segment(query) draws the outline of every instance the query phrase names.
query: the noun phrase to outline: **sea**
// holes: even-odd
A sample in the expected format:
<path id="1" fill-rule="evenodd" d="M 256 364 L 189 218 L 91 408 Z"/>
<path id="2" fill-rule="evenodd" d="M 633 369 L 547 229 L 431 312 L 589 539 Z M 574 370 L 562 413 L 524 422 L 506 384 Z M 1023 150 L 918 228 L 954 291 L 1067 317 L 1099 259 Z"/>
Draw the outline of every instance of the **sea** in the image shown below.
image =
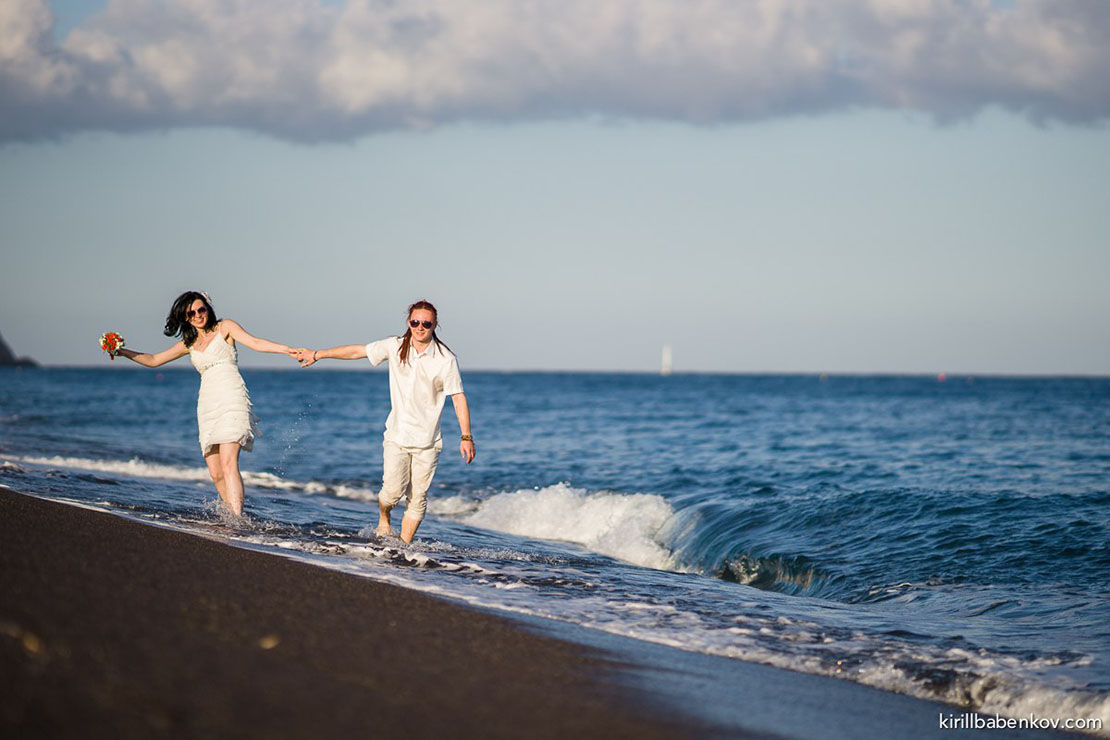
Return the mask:
<path id="1" fill-rule="evenodd" d="M 457 455 L 457 423 L 448 403 L 443 418 L 445 446 L 424 522 L 413 545 L 374 536 L 383 426 L 389 409 L 387 376 L 368 367 L 242 370 L 263 429 L 253 452 L 242 457 L 246 486 L 245 517 L 239 522 L 222 512 L 200 455 L 194 415 L 199 376 L 189 367 L 147 370 L 118 363 L 103 368 L 0 369 L 0 485 L 226 541 L 509 614 L 544 619 L 696 652 L 847 680 L 988 714 L 1100 720 L 1110 729 L 1110 378 L 947 376 L 621 374 L 463 372 L 479 455 L 469 467 Z"/>

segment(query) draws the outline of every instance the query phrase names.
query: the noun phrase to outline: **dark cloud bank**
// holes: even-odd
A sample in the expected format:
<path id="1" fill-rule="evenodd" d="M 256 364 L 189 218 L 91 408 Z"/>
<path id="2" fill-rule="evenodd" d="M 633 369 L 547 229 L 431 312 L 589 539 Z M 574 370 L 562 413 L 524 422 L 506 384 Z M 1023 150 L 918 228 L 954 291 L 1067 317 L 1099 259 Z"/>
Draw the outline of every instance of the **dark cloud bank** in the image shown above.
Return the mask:
<path id="1" fill-rule="evenodd" d="M 1020 0 L 1004 8 L 989 0 L 784 0 L 772 3 L 737 0 L 353 0 L 340 7 L 307 0 L 113 0 L 105 11 L 56 41 L 50 8 L 45 0 L 5 0 L 0 5 L 0 141 L 35 140 L 85 130 L 123 131 L 197 125 L 232 126 L 297 141 L 347 140 L 378 131 L 429 127 L 462 120 L 510 121 L 592 116 L 657 119 L 712 124 L 861 107 L 911 110 L 944 119 L 966 117 L 988 106 L 1001 106 L 1040 121 L 1098 124 L 1110 117 L 1110 3 L 1099 0 Z"/>

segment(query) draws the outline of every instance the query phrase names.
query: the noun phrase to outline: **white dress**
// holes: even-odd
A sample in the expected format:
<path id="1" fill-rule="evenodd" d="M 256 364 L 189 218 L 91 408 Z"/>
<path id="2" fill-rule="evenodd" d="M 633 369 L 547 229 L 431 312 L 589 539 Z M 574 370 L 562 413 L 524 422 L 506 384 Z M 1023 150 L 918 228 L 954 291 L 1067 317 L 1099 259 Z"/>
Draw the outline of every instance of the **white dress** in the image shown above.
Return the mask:
<path id="1" fill-rule="evenodd" d="M 254 438 L 258 432 L 257 423 L 246 386 L 238 370 L 236 349 L 221 335 L 216 335 L 202 351 L 189 348 L 191 361 L 201 376 L 197 412 L 200 445 L 205 456 L 221 443 L 235 442 L 248 452 L 252 450 Z"/>

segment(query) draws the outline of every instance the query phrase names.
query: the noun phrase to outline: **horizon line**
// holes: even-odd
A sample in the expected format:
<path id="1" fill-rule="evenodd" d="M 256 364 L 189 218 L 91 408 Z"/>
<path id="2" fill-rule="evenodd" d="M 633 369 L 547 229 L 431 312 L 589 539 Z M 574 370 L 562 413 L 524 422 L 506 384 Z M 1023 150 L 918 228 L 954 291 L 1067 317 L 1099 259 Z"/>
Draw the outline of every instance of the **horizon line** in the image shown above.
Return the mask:
<path id="1" fill-rule="evenodd" d="M 969 371 L 831 370 L 818 371 L 802 370 L 674 370 L 667 376 L 656 370 L 616 369 L 604 369 L 482 368 L 466 368 L 465 373 L 514 374 L 576 374 L 639 375 L 663 377 L 684 376 L 749 376 L 836 377 L 902 377 L 931 378 L 949 380 L 977 378 L 1050 379 L 1110 379 L 1110 373 L 1080 372 Z M 99 364 L 40 364 L 33 366 L 3 366 L 23 370 L 52 369 L 113 370 L 111 366 Z M 325 372 L 385 372 L 384 368 L 330 366 L 319 369 Z M 242 370 L 257 370 L 295 372 L 303 368 L 241 365 Z M 196 369 L 181 365 L 159 369 L 156 372 L 185 372 Z M 138 371 L 143 368 L 124 366 L 127 371 Z"/>

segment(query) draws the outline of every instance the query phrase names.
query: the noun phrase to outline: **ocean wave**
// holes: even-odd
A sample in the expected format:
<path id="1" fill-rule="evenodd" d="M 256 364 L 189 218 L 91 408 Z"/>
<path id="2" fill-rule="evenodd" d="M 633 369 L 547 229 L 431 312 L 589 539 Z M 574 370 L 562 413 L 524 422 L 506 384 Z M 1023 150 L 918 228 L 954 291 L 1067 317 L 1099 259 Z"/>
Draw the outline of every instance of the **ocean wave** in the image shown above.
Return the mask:
<path id="1" fill-rule="evenodd" d="M 1098 492 L 1058 498 L 1040 497 L 1032 508 L 1029 497 L 1013 490 L 984 492 L 911 489 L 857 491 L 837 486 L 781 491 L 770 497 L 762 490 L 724 494 L 680 508 L 659 534 L 660 542 L 674 552 L 680 567 L 763 589 L 848 603 L 878 602 L 903 591 L 887 584 L 988 583 L 1005 587 L 1031 587 L 1056 580 L 1065 571 L 1071 584 L 1094 589 L 1101 588 L 1110 559 L 1105 537 L 1106 520 L 1104 496 Z"/>
<path id="2" fill-rule="evenodd" d="M 594 552 L 636 565 L 663 570 L 676 570 L 673 553 L 657 541 L 656 535 L 674 512 L 669 503 L 659 495 L 604 492 L 592 493 L 560 483 L 539 489 L 527 489 L 498 494 L 470 503 L 450 499 L 435 510 L 437 514 L 459 517 L 467 525 L 525 537 L 574 543 Z"/>
<path id="3" fill-rule="evenodd" d="M 737 557 L 726 560 L 722 568 L 715 574 L 724 580 L 731 581 L 761 589 L 803 593 L 815 591 L 820 583 L 826 580 L 827 576 L 817 567 L 809 563 L 805 556 L 789 556 L 775 555 L 763 557 L 745 552 Z"/>
<path id="4" fill-rule="evenodd" d="M 803 556 L 741 552 L 722 559 L 682 560 L 677 556 L 703 535 L 694 520 L 687 518 L 660 495 L 605 491 L 591 492 L 561 483 L 552 486 L 495 494 L 487 498 L 458 495 L 429 502 L 429 512 L 435 515 L 457 519 L 468 525 L 524 537 L 577 544 L 592 552 L 610 556 L 627 563 L 660 570 L 704 575 L 765 590 L 794 594 L 814 594 L 829 578 L 829 574 Z M 683 520 L 693 525 L 683 528 Z"/>

